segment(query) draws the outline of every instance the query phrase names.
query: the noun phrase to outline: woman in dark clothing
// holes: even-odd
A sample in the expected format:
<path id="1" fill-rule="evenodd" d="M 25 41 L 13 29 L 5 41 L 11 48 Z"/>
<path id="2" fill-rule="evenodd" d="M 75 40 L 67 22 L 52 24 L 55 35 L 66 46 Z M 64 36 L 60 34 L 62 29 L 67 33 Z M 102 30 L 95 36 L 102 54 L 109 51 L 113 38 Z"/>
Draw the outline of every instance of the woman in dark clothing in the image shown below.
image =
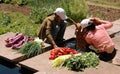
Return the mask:
<path id="1" fill-rule="evenodd" d="M 53 48 L 59 47 L 58 46 L 58 44 L 62 42 L 64 39 L 63 38 L 66 27 L 66 22 L 70 22 L 71 23 L 76 24 L 74 21 L 66 16 L 64 9 L 60 8 L 58 8 L 54 11 L 55 12 L 49 15 L 47 15 L 49 16 L 45 18 L 41 26 L 40 27 L 40 28 L 38 32 L 38 37 L 44 41 L 48 43 L 52 44 Z"/>

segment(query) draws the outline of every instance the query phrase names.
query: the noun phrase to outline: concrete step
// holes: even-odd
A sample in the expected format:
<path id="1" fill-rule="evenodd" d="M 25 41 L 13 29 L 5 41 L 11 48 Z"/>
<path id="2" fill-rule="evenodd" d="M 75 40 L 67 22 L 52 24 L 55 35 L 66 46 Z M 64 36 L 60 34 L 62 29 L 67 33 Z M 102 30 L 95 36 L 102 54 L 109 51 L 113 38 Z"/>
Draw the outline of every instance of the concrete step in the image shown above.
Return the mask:
<path id="1" fill-rule="evenodd" d="M 26 58 L 24 54 L 18 53 L 17 50 L 15 50 L 10 47 L 6 47 L 5 44 L 6 44 L 5 41 L 7 38 L 11 38 L 11 37 L 15 36 L 15 33 L 9 32 L 10 33 L 5 33 L 7 34 L 0 35 L 0 58 L 4 59 L 11 62 L 19 62 L 25 59 Z M 45 50 L 48 51 L 46 50 L 50 49 L 50 45 L 45 43 Z"/>

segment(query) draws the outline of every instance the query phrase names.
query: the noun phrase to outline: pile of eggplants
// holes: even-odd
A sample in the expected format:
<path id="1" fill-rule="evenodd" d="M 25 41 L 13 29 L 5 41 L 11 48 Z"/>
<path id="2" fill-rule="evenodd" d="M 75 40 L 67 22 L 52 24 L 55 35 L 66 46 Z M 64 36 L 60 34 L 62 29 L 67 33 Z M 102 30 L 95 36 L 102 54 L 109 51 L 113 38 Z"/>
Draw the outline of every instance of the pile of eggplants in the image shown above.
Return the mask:
<path id="1" fill-rule="evenodd" d="M 6 42 L 5 46 L 8 47 L 12 47 L 12 49 L 17 49 L 21 48 L 23 44 L 27 42 L 32 41 L 35 39 L 29 36 L 25 36 L 24 34 L 20 33 L 21 34 L 16 34 L 14 37 L 6 39 L 5 42 Z"/>

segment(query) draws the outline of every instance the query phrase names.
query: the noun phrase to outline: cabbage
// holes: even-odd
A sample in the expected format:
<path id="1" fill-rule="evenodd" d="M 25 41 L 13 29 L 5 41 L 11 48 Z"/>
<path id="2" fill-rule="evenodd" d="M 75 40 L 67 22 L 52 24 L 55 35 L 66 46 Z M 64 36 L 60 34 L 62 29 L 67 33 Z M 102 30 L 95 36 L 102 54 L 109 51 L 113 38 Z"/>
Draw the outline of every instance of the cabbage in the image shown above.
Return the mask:
<path id="1" fill-rule="evenodd" d="M 71 55 L 63 55 L 58 57 L 52 61 L 52 67 L 58 67 L 62 66 L 62 65 L 66 59 L 69 59 L 67 58 L 71 57 Z"/>

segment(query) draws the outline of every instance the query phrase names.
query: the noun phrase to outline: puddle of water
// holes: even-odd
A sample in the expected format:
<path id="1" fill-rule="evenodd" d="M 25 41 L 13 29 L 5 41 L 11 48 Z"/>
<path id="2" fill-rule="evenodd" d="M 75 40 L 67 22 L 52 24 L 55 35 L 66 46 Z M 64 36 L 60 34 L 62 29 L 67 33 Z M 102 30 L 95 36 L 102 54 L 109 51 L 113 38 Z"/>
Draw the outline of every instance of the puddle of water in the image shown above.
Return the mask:
<path id="1" fill-rule="evenodd" d="M 20 65 L 19 67 L 12 63 L 0 58 L 0 74 L 31 74 L 35 73 L 31 71 L 26 69 L 27 70 L 21 70 L 21 69 Z"/>
<path id="2" fill-rule="evenodd" d="M 72 39 L 66 40 L 66 41 L 62 43 L 63 47 L 68 47 L 74 49 L 76 49 L 76 42 L 75 38 L 70 38 Z"/>
<path id="3" fill-rule="evenodd" d="M 20 73 L 19 72 L 20 68 L 18 67 L 10 68 L 1 64 L 0 65 L 0 74 L 22 74 Z"/>

